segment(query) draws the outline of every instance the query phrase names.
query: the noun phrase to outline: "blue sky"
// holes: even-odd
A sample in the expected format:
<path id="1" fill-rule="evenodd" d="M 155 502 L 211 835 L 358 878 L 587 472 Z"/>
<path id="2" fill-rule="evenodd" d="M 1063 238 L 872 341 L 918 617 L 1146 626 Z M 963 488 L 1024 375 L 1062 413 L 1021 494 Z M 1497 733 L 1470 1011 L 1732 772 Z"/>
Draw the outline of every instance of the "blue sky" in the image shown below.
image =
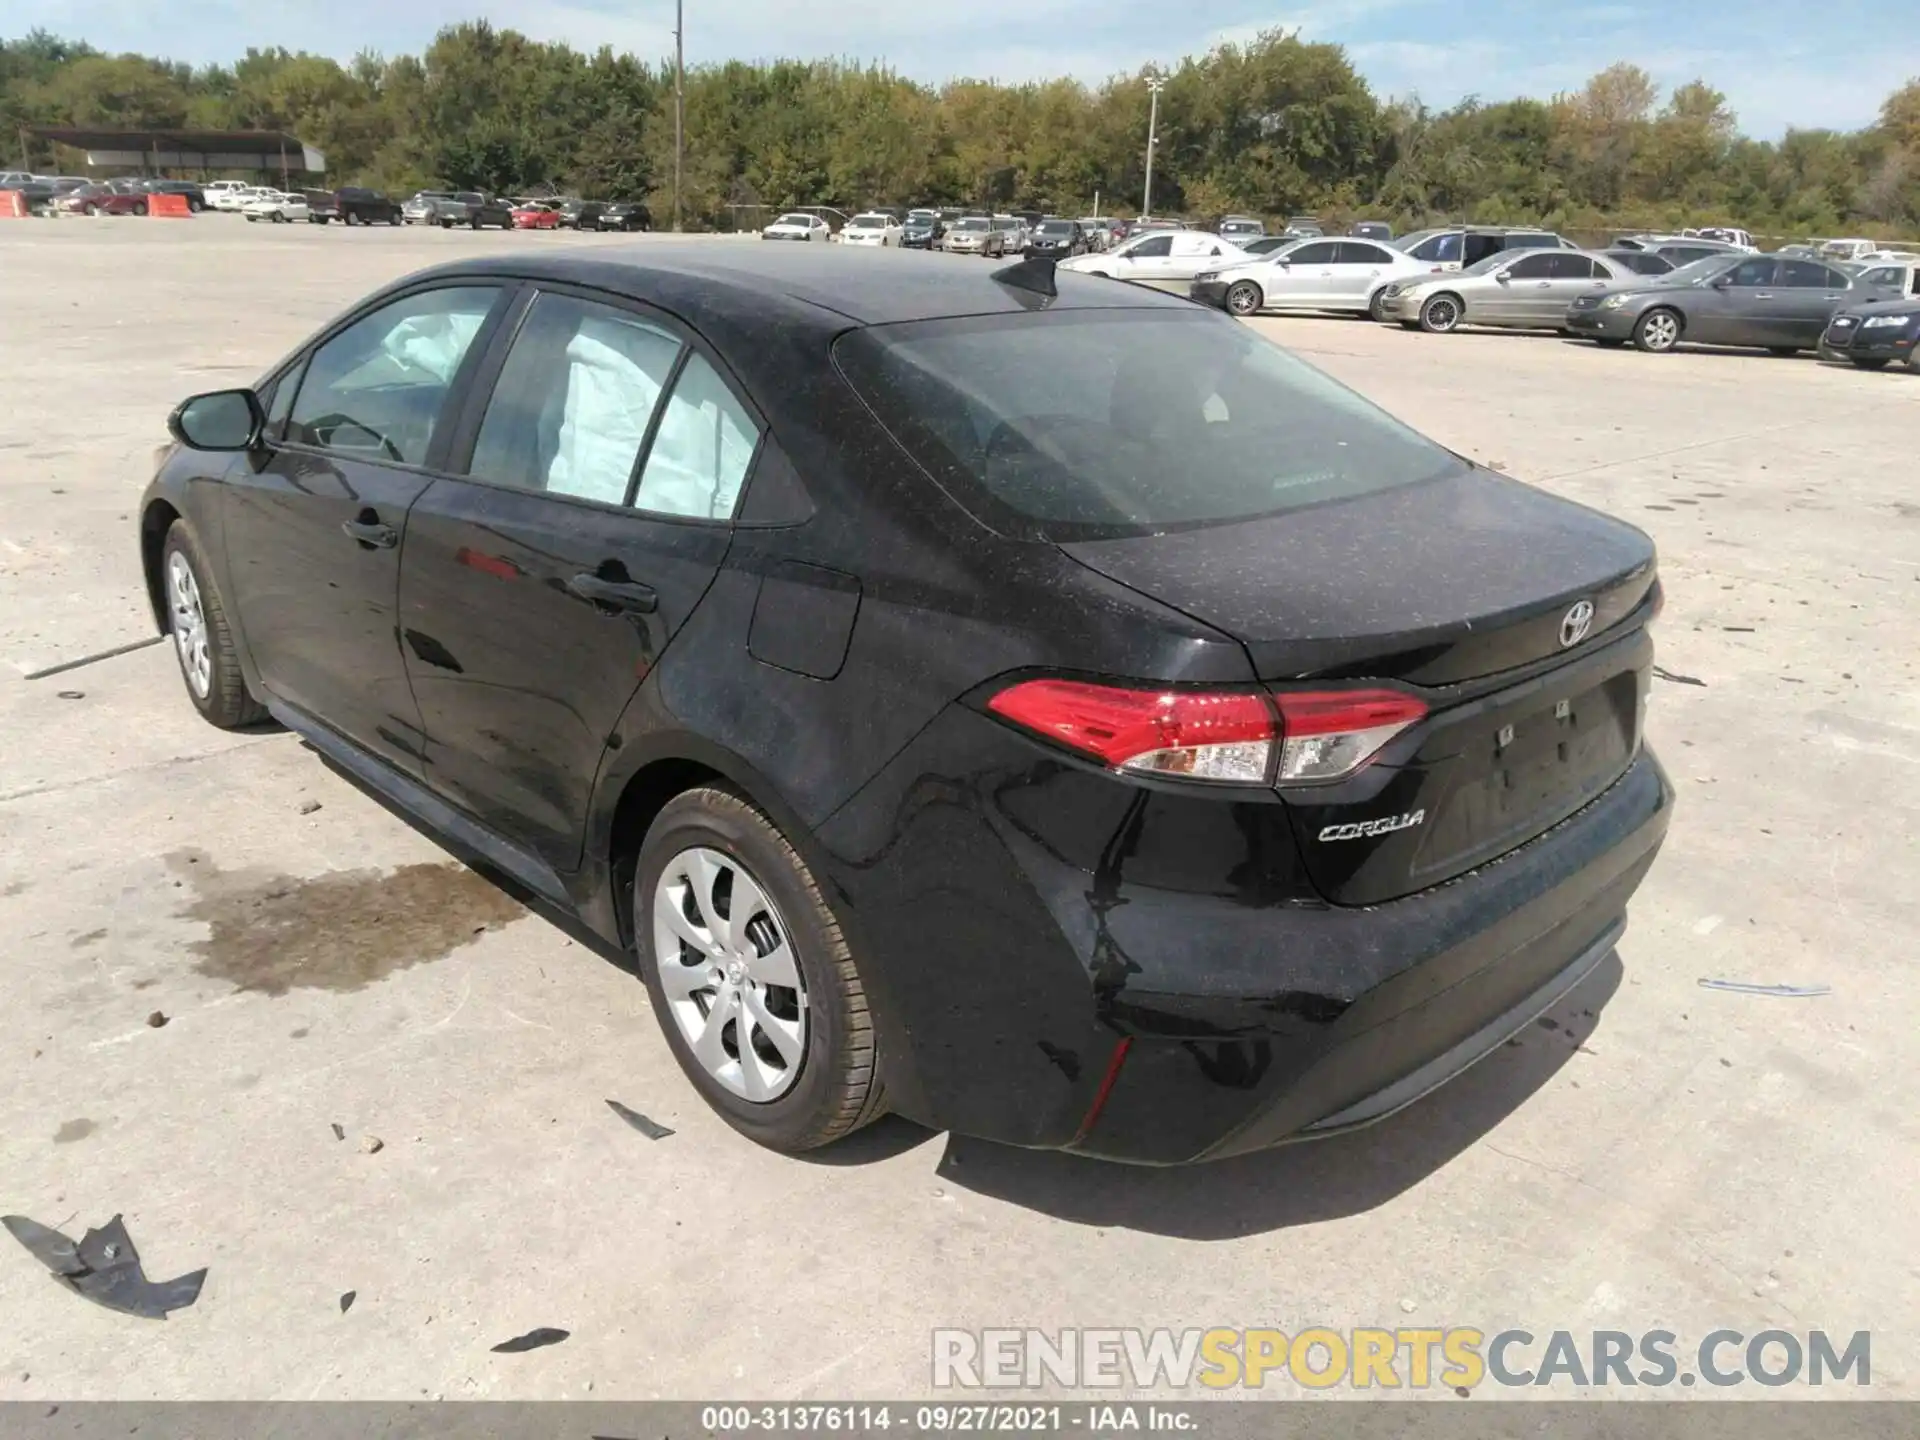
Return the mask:
<path id="1" fill-rule="evenodd" d="M 964 75 L 1016 80 L 1066 72 L 1091 82 L 1279 25 L 1347 46 L 1359 70 L 1381 95 L 1416 94 L 1440 107 L 1473 93 L 1490 100 L 1576 88 L 1593 72 L 1620 58 L 1641 64 L 1667 87 L 1701 76 L 1727 93 L 1747 133 L 1772 138 L 1791 125 L 1854 128 L 1871 122 L 1884 95 L 1920 71 L 1920 27 L 1892 0 L 1756 0 L 1711 5 L 1689 0 L 1311 0 L 1299 5 L 1264 6 L 1252 0 L 687 0 L 688 62 L 794 56 L 885 60 L 902 73 L 931 82 Z M 541 38 L 660 55 L 670 50 L 671 0 L 235 0 L 7 0 L 0 21 L 13 36 L 39 26 L 113 50 L 130 49 L 200 63 L 231 59 L 250 45 L 279 45 L 347 57 L 363 46 L 390 53 L 421 48 L 441 24 L 482 16 Z"/>

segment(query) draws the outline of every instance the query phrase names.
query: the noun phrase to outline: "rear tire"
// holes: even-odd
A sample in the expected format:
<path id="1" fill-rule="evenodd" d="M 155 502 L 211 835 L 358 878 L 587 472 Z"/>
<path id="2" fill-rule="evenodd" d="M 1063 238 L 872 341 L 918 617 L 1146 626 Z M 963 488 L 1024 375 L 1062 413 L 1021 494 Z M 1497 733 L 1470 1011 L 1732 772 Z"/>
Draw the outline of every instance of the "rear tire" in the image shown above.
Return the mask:
<path id="1" fill-rule="evenodd" d="M 146 216 L 149 212 L 149 206 L 147 202 L 142 201 L 135 204 L 132 208 L 132 213 L 137 216 Z"/>
<path id="2" fill-rule="evenodd" d="M 839 1139 L 885 1113 L 873 1021 L 859 975 L 837 920 L 805 862 L 764 812 L 730 790 L 709 786 L 682 793 L 665 805 L 647 833 L 636 866 L 633 906 L 636 955 L 657 1019 L 680 1066 L 707 1103 L 737 1131 L 761 1145 L 790 1153 L 810 1150 Z M 737 930 L 730 922 L 742 879 L 760 892 L 752 913 Z M 717 1010 L 724 1022 L 707 1046 L 700 1043 Z M 784 949 L 793 964 L 752 968 Z M 785 1046 L 776 1045 L 769 1018 L 782 1023 Z M 800 984 L 783 986 L 777 977 L 783 970 Z M 746 1098 L 754 1087 L 771 1098 Z M 711 945 L 688 938 L 704 932 Z"/>
<path id="3" fill-rule="evenodd" d="M 1385 309 L 1385 300 L 1384 287 L 1374 292 L 1369 298 L 1367 312 L 1370 318 L 1376 322 L 1385 323 L 1389 317 Z"/>
<path id="4" fill-rule="evenodd" d="M 224 607 L 196 540 L 184 520 L 175 520 L 162 545 L 160 578 L 168 609 L 168 628 L 187 693 L 202 717 L 217 728 L 232 730 L 265 720 L 267 709 L 249 695 Z"/>

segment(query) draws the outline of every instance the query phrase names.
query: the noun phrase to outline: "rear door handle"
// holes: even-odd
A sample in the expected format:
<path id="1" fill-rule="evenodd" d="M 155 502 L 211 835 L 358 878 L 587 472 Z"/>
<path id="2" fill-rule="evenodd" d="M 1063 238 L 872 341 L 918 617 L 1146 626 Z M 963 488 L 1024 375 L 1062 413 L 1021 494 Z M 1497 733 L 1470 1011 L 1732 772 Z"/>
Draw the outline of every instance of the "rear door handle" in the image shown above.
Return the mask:
<path id="1" fill-rule="evenodd" d="M 343 522 L 342 529 L 344 533 L 361 544 L 373 548 L 385 549 L 394 547 L 400 539 L 398 531 L 378 520 L 376 516 L 370 519 L 365 517 L 373 516 L 373 511 L 362 511 L 362 517 Z"/>
<path id="2" fill-rule="evenodd" d="M 582 573 L 574 576 L 567 584 L 568 591 L 577 597 L 619 612 L 636 613 L 653 613 L 657 607 L 657 594 L 651 587 L 639 582 L 610 580 L 591 573 Z"/>

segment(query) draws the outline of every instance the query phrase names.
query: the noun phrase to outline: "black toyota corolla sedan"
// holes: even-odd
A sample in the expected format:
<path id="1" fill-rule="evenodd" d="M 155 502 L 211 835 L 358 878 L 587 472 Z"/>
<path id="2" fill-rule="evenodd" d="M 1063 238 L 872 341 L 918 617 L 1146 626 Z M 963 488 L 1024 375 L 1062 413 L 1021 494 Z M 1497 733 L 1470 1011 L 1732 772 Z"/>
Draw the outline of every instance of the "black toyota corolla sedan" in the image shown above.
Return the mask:
<path id="1" fill-rule="evenodd" d="M 670 1048 L 700 1094 L 744 1135 L 792 1151 L 835 1140 L 886 1110 L 974 1136 L 1154 1164 L 1217 1157 L 1372 1122 L 1495 1049 L 1602 961 L 1665 833 L 1674 796 L 1641 734 L 1659 592 L 1653 547 L 1639 530 L 1456 457 L 1219 312 L 1032 262 L 976 269 L 890 252 L 668 245 L 457 262 L 372 294 L 247 388 L 187 399 L 138 519 L 148 590 L 199 712 L 223 728 L 275 717 L 395 806 L 633 955 Z"/>

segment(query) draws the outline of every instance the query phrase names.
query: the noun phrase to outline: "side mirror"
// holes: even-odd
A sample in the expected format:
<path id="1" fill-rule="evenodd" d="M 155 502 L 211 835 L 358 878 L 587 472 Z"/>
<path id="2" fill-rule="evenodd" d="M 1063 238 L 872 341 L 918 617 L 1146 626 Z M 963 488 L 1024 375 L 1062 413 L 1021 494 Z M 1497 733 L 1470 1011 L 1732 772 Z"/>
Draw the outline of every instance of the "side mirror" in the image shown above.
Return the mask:
<path id="1" fill-rule="evenodd" d="M 1712 288 L 1722 290 L 1732 287 L 1732 278 L 1730 273 L 1723 273 L 1715 278 L 1712 282 Z"/>
<path id="2" fill-rule="evenodd" d="M 1511 271 L 1503 270 L 1496 273 L 1493 277 L 1497 283 L 1505 285 L 1511 283 Z"/>
<path id="3" fill-rule="evenodd" d="M 233 389 L 206 393 L 184 400 L 168 417 L 167 426 L 174 438 L 190 449 L 214 452 L 243 452 L 256 448 L 265 425 L 265 413 L 258 396 L 250 389 Z"/>

